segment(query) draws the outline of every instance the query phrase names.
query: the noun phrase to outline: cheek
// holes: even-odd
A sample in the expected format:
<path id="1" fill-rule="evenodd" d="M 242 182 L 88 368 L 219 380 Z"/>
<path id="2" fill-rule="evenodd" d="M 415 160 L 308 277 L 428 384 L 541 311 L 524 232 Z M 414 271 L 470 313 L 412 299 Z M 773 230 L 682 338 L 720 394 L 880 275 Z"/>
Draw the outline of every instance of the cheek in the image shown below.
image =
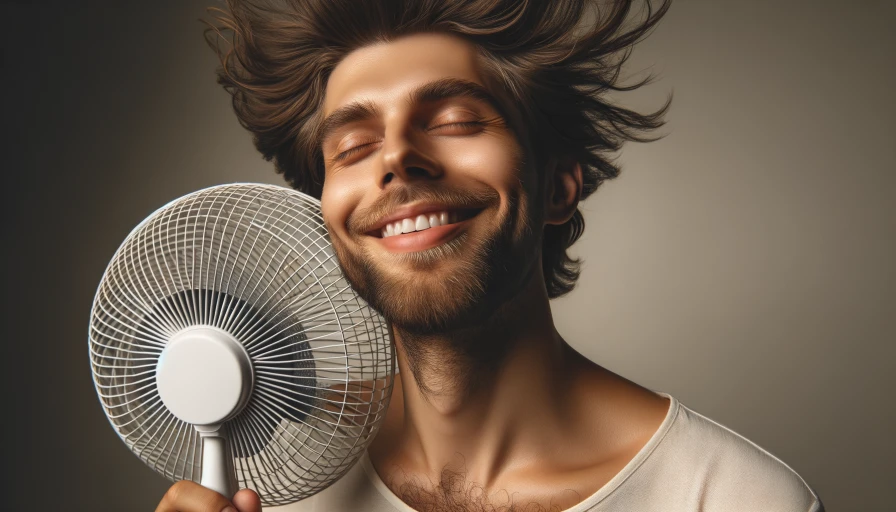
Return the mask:
<path id="1" fill-rule="evenodd" d="M 342 238 L 347 235 L 346 222 L 354 206 L 360 197 L 357 187 L 352 187 L 351 179 L 347 181 L 336 177 L 329 177 L 325 179 L 321 197 L 322 214 L 326 225 L 331 234 Z"/>
<path id="2" fill-rule="evenodd" d="M 508 228 L 516 239 L 522 239 L 540 223 L 539 185 L 534 166 L 524 160 L 524 151 L 511 135 L 481 141 L 463 151 L 456 151 L 453 156 L 458 169 L 462 169 L 465 174 L 483 183 L 497 191 L 501 197 L 501 204 L 498 218 L 506 220 Z"/>
<path id="3" fill-rule="evenodd" d="M 498 191 L 503 197 L 505 194 L 518 195 L 514 190 L 519 189 L 524 176 L 520 175 L 521 165 L 519 147 L 511 137 L 495 135 L 487 135 L 481 137 L 465 140 L 443 147 L 438 157 L 445 163 L 446 168 L 455 170 Z"/>

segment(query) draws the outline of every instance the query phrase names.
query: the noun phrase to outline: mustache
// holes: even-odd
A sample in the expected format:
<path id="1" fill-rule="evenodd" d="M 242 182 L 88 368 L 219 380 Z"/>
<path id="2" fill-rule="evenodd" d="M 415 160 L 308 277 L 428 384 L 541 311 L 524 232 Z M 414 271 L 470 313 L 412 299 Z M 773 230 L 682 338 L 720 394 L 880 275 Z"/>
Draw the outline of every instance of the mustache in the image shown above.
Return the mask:
<path id="1" fill-rule="evenodd" d="M 405 185 L 390 190 L 368 207 L 354 211 L 349 217 L 346 224 L 350 233 L 365 233 L 372 230 L 383 217 L 390 214 L 406 204 L 420 202 L 444 204 L 449 209 L 483 208 L 500 201 L 500 196 L 494 189 L 484 188 L 478 189 L 460 188 L 443 185 L 436 186 L 428 185 Z"/>

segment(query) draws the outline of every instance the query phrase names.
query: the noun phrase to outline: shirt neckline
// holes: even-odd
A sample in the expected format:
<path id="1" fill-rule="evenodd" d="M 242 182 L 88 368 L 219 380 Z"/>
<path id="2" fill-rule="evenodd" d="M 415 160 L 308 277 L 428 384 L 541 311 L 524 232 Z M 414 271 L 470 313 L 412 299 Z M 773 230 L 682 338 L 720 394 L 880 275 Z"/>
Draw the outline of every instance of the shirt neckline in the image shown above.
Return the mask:
<path id="1" fill-rule="evenodd" d="M 678 415 L 680 404 L 677 399 L 667 393 L 659 392 L 653 392 L 670 400 L 669 408 L 663 421 L 655 433 L 631 460 L 625 465 L 623 469 L 602 487 L 582 501 L 570 508 L 564 510 L 561 512 L 584 512 L 602 501 L 634 474 L 637 470 L 655 450 L 667 434 Z M 406 504 L 386 486 L 371 463 L 367 450 L 364 450 L 361 460 L 361 464 L 366 475 L 380 494 L 400 512 L 419 512 Z"/>

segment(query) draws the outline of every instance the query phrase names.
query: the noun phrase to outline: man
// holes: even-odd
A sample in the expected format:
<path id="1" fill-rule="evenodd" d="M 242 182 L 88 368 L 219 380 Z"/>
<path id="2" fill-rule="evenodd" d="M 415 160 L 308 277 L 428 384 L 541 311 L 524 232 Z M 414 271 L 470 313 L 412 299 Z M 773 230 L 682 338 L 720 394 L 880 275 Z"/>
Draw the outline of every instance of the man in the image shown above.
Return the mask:
<path id="1" fill-rule="evenodd" d="M 233 44 L 218 78 L 232 94 L 240 121 L 255 134 L 256 146 L 296 188 L 321 197 L 324 217 L 340 262 L 352 286 L 390 322 L 400 368 L 387 418 L 362 461 L 332 487 L 284 511 L 531 510 L 620 511 L 823 511 L 819 498 L 794 471 L 758 446 L 680 404 L 674 397 L 645 389 L 589 361 L 571 348 L 554 329 L 548 300 L 571 291 L 578 274 L 578 265 L 565 254 L 584 229 L 577 203 L 619 172 L 607 155 L 627 140 L 644 140 L 646 131 L 660 126 L 664 110 L 645 116 L 611 104 L 602 94 L 621 87 L 616 80 L 627 50 L 656 24 L 669 6 L 665 3 L 632 27 L 629 22 L 632 1 L 620 1 L 587 12 L 585 1 L 528 2 L 502 1 L 432 2 L 322 0 L 298 2 L 274 11 L 234 1 L 215 26 L 233 30 Z M 257 495 L 245 489 L 229 500 L 188 481 L 174 485 L 157 510 L 220 511 L 232 505 L 244 512 L 260 510 Z M 583 33 L 576 25 L 590 19 Z"/>

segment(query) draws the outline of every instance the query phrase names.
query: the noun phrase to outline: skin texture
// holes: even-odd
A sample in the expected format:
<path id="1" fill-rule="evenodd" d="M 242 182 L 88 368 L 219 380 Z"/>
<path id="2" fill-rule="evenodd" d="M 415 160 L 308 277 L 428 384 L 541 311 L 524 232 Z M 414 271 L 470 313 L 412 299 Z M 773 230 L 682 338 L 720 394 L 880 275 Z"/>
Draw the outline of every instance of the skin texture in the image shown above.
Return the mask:
<path id="1" fill-rule="evenodd" d="M 575 352 L 554 329 L 540 264 L 540 227 L 567 221 L 576 209 L 582 186 L 581 169 L 574 161 L 534 170 L 513 131 L 486 102 L 453 97 L 431 104 L 410 104 L 407 99 L 415 88 L 446 77 L 485 85 L 474 45 L 448 34 L 417 34 L 357 49 L 336 66 L 327 84 L 324 117 L 353 102 L 375 104 L 377 113 L 329 133 L 323 144 L 326 172 L 322 201 L 324 217 L 346 275 L 360 293 L 389 319 L 398 349 L 400 374 L 385 425 L 370 449 L 371 460 L 386 484 L 413 506 L 413 495 L 444 482 L 444 468 L 455 468 L 463 475 L 465 491 L 470 486 L 493 504 L 537 504 L 544 508 L 569 508 L 597 490 L 626 464 L 657 429 L 668 409 L 668 401 L 599 367 Z M 368 212 L 392 211 L 388 207 L 439 197 L 439 190 L 466 192 L 492 198 L 468 224 L 460 243 L 443 251 L 429 251 L 417 259 L 384 248 L 380 239 L 363 232 L 373 223 Z M 443 125 L 458 121 L 487 121 L 480 127 L 461 130 Z M 338 159 L 339 153 L 358 147 L 349 158 Z"/>
<path id="2" fill-rule="evenodd" d="M 657 429 L 668 411 L 669 401 L 598 366 L 573 350 L 555 330 L 541 266 L 541 230 L 545 224 L 563 224 L 574 214 L 583 188 L 580 165 L 560 157 L 538 170 L 501 109 L 484 100 L 460 96 L 415 103 L 407 101 L 415 89 L 444 79 L 485 86 L 476 47 L 463 39 L 447 34 L 421 33 L 356 49 L 337 64 L 328 81 L 322 115 L 325 119 L 355 103 L 367 106 L 368 113 L 328 131 L 322 143 L 326 169 L 322 198 L 323 216 L 344 272 L 357 291 L 387 318 L 397 347 L 399 371 L 385 422 L 368 451 L 381 479 L 410 506 L 435 510 L 479 510 L 491 505 L 509 510 L 557 510 L 571 507 L 599 489 L 630 461 Z M 394 250 L 371 232 L 383 215 L 423 201 L 476 207 L 475 214 L 442 243 L 419 250 Z M 226 499 L 187 481 L 172 488 L 157 510 L 218 511 L 229 505 Z M 255 493 L 243 490 L 232 500 L 242 512 L 258 510 Z"/>

